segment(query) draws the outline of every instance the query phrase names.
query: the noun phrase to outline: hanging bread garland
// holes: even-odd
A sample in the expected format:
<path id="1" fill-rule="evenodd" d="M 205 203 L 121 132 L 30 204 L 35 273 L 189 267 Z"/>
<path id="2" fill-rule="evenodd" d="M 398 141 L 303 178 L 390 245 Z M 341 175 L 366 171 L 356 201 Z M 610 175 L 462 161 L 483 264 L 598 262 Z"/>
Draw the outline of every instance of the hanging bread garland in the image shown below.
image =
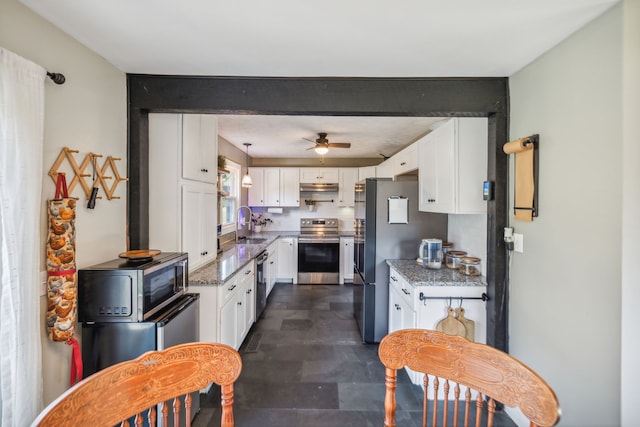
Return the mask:
<path id="1" fill-rule="evenodd" d="M 68 340 L 73 336 L 76 316 L 77 288 L 77 279 L 75 258 L 75 213 L 76 201 L 67 195 L 65 175 L 61 173 L 57 176 L 56 197 L 48 202 L 48 221 L 49 227 L 46 251 L 47 281 L 47 292 L 48 300 L 46 318 L 49 338 L 54 341 L 63 342 Z"/>

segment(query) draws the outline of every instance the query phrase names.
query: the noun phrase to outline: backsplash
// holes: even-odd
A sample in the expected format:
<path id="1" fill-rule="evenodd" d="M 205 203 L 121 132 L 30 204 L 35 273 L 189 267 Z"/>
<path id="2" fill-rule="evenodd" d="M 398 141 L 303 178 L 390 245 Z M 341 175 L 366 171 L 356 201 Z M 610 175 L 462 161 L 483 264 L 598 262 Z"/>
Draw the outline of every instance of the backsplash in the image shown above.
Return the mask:
<path id="1" fill-rule="evenodd" d="M 282 208 L 283 213 L 269 213 L 266 207 L 252 207 L 252 211 L 265 213 L 273 222 L 268 225 L 264 230 L 271 231 L 295 231 L 299 230 L 299 223 L 301 218 L 338 218 L 341 232 L 352 232 L 354 227 L 354 207 L 342 207 L 338 206 L 338 192 L 328 192 L 326 193 L 309 194 L 303 193 L 301 195 L 299 208 L 286 207 Z M 303 201 L 306 199 L 312 199 L 317 201 L 311 212 Z"/>

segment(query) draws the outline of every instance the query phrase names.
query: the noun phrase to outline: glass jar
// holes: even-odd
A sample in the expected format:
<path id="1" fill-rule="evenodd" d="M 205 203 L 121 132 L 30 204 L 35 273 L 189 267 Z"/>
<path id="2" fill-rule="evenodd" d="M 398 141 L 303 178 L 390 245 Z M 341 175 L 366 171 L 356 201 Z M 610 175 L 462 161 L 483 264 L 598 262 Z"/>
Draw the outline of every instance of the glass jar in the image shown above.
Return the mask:
<path id="1" fill-rule="evenodd" d="M 460 272 L 468 276 L 477 276 L 481 275 L 480 258 L 472 257 L 462 257 L 460 260 Z"/>
<path id="2" fill-rule="evenodd" d="M 467 255 L 467 252 L 463 251 L 459 251 L 451 250 L 447 252 L 447 254 L 445 262 L 447 268 L 454 269 L 458 269 L 460 266 L 460 260 Z"/>
<path id="3" fill-rule="evenodd" d="M 443 242 L 442 244 L 443 260 L 446 260 L 446 255 L 448 251 L 453 250 L 454 244 L 455 243 L 449 242 Z"/>

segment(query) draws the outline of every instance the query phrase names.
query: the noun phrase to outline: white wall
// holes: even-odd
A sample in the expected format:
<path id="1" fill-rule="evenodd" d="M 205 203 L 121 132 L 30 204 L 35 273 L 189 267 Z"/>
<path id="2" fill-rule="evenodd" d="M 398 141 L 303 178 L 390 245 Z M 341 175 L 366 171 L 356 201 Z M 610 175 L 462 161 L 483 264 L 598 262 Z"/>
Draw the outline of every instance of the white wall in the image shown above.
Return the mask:
<path id="1" fill-rule="evenodd" d="M 51 71 L 63 73 L 68 81 L 59 87 L 47 79 L 45 97 L 44 160 L 42 215 L 41 252 L 33 255 L 42 259 L 46 242 L 46 228 L 45 201 L 54 196 L 55 185 L 47 173 L 63 147 L 80 150 L 76 158 L 79 164 L 88 152 L 123 158 L 117 164 L 121 176 L 127 177 L 126 147 L 127 143 L 126 119 L 126 76 L 107 62 L 36 15 L 15 0 L 1 0 L 0 5 L 0 45 L 38 64 Z M 86 199 L 78 186 L 72 195 L 81 196 L 77 209 L 76 230 L 77 268 L 117 257 L 118 253 L 126 250 L 126 197 L 127 185 L 125 181 L 119 185 L 115 193 L 121 199 L 108 201 L 104 198 L 97 200 L 95 210 L 86 209 Z M 48 340 L 42 327 L 43 366 L 32 367 L 43 371 L 45 405 L 69 387 L 70 346 L 61 343 L 54 343 Z M 43 326 L 46 301 L 44 295 L 41 299 Z"/>
<path id="2" fill-rule="evenodd" d="M 454 250 L 466 251 L 468 256 L 477 257 L 481 259 L 482 274 L 486 276 L 487 232 L 487 215 L 481 214 L 448 214 L 448 241 L 454 243 Z"/>
<path id="3" fill-rule="evenodd" d="M 514 139 L 536 133 L 540 134 L 539 204 L 540 216 L 530 223 L 510 220 L 515 231 L 524 234 L 524 254 L 514 253 L 510 286 L 509 342 L 510 352 L 540 373 L 557 392 L 563 412 L 561 426 L 620 426 L 621 269 L 622 159 L 622 12 L 619 4 L 522 70 L 510 77 L 511 114 L 510 138 Z"/>
<path id="4" fill-rule="evenodd" d="M 640 82 L 640 0 L 625 0 L 623 6 L 624 13 L 623 74 L 623 176 L 622 187 L 623 191 L 622 220 L 622 312 L 621 409 L 622 426 L 629 427 L 637 425 L 640 414 L 638 403 L 640 396 L 637 385 L 640 381 L 640 365 L 637 358 L 640 353 L 640 341 L 637 328 L 640 323 L 640 312 L 637 308 L 637 304 L 640 299 L 640 270 L 637 266 L 640 252 L 640 171 L 638 164 L 640 156 Z"/>

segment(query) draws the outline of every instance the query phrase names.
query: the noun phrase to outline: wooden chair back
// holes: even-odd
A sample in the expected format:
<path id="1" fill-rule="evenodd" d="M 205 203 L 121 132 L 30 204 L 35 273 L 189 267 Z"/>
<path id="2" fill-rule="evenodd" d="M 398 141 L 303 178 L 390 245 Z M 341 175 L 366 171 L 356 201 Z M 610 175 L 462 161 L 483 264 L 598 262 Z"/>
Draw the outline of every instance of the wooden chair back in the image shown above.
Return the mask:
<path id="1" fill-rule="evenodd" d="M 32 425 L 46 427 L 72 426 L 111 427 L 115 425 L 129 426 L 127 419 L 136 416 L 135 425 L 142 426 L 146 411 L 150 427 L 157 425 L 156 416 L 163 426 L 168 426 L 169 404 L 174 409 L 173 426 L 179 426 L 180 412 L 184 409 L 188 427 L 191 419 L 191 392 L 203 389 L 213 382 L 221 386 L 222 427 L 233 427 L 233 385 L 241 372 L 242 362 L 239 353 L 228 345 L 211 343 L 189 343 L 174 346 L 162 351 L 150 351 L 133 360 L 122 362 L 104 369 L 86 378 L 68 390 L 41 412 Z M 163 407 L 156 412 L 156 406 L 161 403 Z"/>
<path id="2" fill-rule="evenodd" d="M 558 423 L 560 416 L 559 403 L 552 389 L 538 374 L 510 355 L 488 345 L 472 342 L 463 337 L 444 334 L 438 331 L 417 329 L 407 329 L 394 332 L 386 336 L 379 345 L 379 357 L 385 368 L 385 427 L 395 426 L 397 370 L 407 367 L 424 375 L 423 426 L 427 426 L 430 418 L 433 426 L 484 425 L 492 427 L 497 401 L 509 407 L 517 407 L 528 418 L 531 426 L 549 427 Z"/>

